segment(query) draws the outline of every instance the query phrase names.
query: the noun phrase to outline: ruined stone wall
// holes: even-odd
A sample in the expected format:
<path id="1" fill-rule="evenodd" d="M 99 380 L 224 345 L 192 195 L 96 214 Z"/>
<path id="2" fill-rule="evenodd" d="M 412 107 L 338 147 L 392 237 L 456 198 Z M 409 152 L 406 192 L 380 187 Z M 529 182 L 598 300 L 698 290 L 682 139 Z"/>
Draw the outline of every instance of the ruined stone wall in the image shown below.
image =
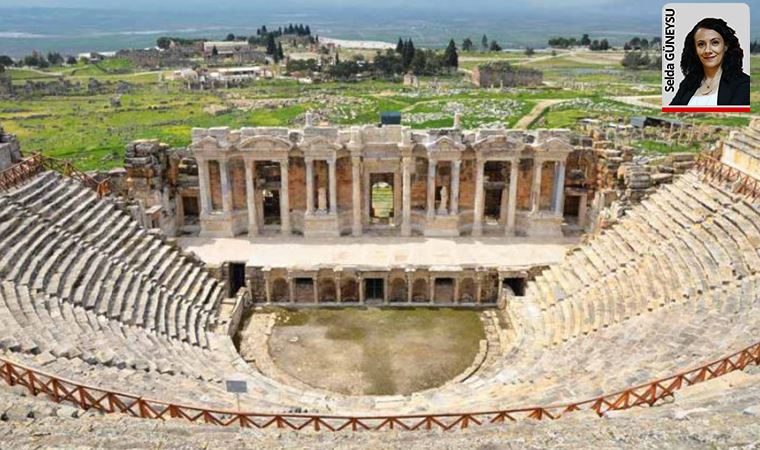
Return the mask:
<path id="1" fill-rule="evenodd" d="M 460 191 L 459 206 L 461 211 L 474 209 L 475 187 L 475 160 L 463 160 L 460 170 Z"/>
<path id="2" fill-rule="evenodd" d="M 247 210 L 247 195 L 246 188 L 245 165 L 242 158 L 234 158 L 229 161 L 229 174 L 232 192 L 233 210 Z"/>
<path id="3" fill-rule="evenodd" d="M 290 158 L 289 173 L 289 205 L 292 210 L 306 210 L 306 184 L 305 163 L 303 158 Z"/>
<path id="4" fill-rule="evenodd" d="M 350 210 L 353 206 L 352 202 L 353 198 L 352 161 L 350 157 L 337 158 L 336 166 L 337 200 L 339 209 L 344 210 Z"/>
<path id="5" fill-rule="evenodd" d="M 411 195 L 411 209 L 420 209 L 425 210 L 427 205 L 427 184 L 428 164 L 426 159 L 420 158 L 415 158 L 415 172 L 412 176 Z"/>
<path id="6" fill-rule="evenodd" d="M 223 208 L 221 188 L 221 181 L 220 166 L 217 161 L 211 161 L 208 163 L 209 181 L 209 187 L 211 195 L 212 205 L 212 209 L 220 212 Z"/>
<path id="7" fill-rule="evenodd" d="M 531 206 L 530 202 L 532 181 L 533 165 L 533 161 L 528 159 L 522 159 L 519 164 L 518 177 L 517 200 L 517 210 L 529 210 Z"/>
<path id="8" fill-rule="evenodd" d="M 5 133 L 2 127 L 0 125 L 0 171 L 18 162 L 22 159 L 21 148 L 16 136 L 11 134 Z"/>

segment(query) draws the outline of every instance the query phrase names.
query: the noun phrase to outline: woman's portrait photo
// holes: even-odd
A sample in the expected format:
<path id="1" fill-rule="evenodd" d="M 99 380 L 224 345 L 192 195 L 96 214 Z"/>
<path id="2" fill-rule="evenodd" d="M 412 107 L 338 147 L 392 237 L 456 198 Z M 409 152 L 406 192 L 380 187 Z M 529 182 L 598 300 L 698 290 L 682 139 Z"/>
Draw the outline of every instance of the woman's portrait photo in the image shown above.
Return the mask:
<path id="1" fill-rule="evenodd" d="M 744 52 L 736 32 L 723 18 L 708 17 L 701 20 L 695 24 L 685 38 L 680 60 L 680 67 L 683 77 L 674 96 L 669 104 L 673 106 L 705 107 L 727 105 L 741 105 L 745 106 L 750 104 L 750 77 L 743 69 Z"/>

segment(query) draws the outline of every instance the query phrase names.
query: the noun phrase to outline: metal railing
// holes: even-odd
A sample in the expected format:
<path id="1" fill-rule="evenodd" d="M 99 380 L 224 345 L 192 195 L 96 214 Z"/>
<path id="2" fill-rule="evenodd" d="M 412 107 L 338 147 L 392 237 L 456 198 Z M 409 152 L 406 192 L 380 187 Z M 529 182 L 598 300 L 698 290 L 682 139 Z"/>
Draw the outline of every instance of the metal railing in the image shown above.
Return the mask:
<path id="1" fill-rule="evenodd" d="M 760 198 L 760 181 L 743 172 L 724 163 L 708 154 L 703 153 L 698 155 L 696 163 L 697 168 L 711 178 L 723 182 L 733 183 L 733 192 L 747 196 L 754 200 Z"/>
<path id="2" fill-rule="evenodd" d="M 87 174 L 78 170 L 68 161 L 58 159 L 44 156 L 38 153 L 36 153 L 31 156 L 8 168 L 0 172 L 0 191 L 6 191 L 26 181 L 44 170 L 53 170 L 58 172 L 65 176 L 75 179 L 96 192 L 99 197 L 107 195 L 110 191 L 109 179 L 99 181 Z"/>
<path id="3" fill-rule="evenodd" d="M 472 426 L 512 422 L 523 419 L 543 420 L 548 419 L 554 420 L 575 411 L 590 410 L 601 416 L 607 412 L 646 405 L 651 406 L 665 398 L 672 397 L 677 390 L 721 376 L 736 370 L 741 370 L 751 364 L 760 365 L 760 341 L 735 353 L 691 370 L 616 392 L 578 402 L 543 406 L 520 407 L 501 410 L 458 413 L 369 416 L 245 412 L 213 409 L 154 400 L 139 396 L 76 383 L 0 358 L 0 378 L 10 386 L 24 386 L 33 395 L 44 394 L 57 403 L 67 402 L 86 410 L 94 409 L 106 413 L 120 413 L 143 419 L 175 419 L 222 426 L 238 426 L 248 428 L 274 428 L 296 430 L 312 429 L 316 431 L 367 430 L 426 430 L 437 429 L 444 430 L 463 429 Z"/>

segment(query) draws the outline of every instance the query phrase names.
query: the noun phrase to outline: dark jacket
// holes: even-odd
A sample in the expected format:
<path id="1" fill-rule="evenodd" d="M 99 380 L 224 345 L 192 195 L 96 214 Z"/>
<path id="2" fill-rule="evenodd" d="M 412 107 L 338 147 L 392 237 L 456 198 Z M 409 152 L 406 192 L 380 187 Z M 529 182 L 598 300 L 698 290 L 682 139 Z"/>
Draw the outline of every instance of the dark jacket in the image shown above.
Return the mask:
<path id="1" fill-rule="evenodd" d="M 750 77 L 746 74 L 742 72 L 740 74 L 733 77 L 729 80 L 721 76 L 721 78 L 718 90 L 717 105 L 750 105 Z M 688 105 L 691 98 L 699 87 L 691 88 L 687 87 L 684 79 L 680 84 L 677 92 L 670 104 L 671 106 L 680 105 Z"/>

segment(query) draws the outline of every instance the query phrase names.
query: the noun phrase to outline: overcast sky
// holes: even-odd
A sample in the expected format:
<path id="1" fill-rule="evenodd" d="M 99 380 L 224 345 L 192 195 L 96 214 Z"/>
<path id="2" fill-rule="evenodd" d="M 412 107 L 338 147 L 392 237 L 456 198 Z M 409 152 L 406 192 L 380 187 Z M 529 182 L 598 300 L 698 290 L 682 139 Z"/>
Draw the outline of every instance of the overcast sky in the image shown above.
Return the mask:
<path id="1" fill-rule="evenodd" d="M 131 0 L 127 2 L 119 0 L 0 0 L 0 6 L 44 6 L 93 8 L 166 9 L 195 7 L 214 8 L 236 8 L 250 10 L 286 10 L 294 8 L 317 9 L 324 7 L 388 9 L 421 9 L 430 8 L 434 10 L 448 8 L 457 13 L 474 13 L 485 10 L 532 10 L 536 11 L 547 10 L 555 11 L 559 8 L 588 9 L 596 9 L 602 7 L 610 8 L 609 13 L 616 13 L 620 8 L 631 9 L 653 8 L 658 11 L 665 2 L 650 0 L 531 0 L 511 3 L 507 0 L 472 0 L 464 2 L 460 0 L 418 0 L 411 2 L 407 0 L 322 0 L 318 1 L 292 0 L 263 1 L 257 0 L 215 0 L 211 3 L 207 0 Z M 753 0 L 750 4 L 758 2 Z"/>

